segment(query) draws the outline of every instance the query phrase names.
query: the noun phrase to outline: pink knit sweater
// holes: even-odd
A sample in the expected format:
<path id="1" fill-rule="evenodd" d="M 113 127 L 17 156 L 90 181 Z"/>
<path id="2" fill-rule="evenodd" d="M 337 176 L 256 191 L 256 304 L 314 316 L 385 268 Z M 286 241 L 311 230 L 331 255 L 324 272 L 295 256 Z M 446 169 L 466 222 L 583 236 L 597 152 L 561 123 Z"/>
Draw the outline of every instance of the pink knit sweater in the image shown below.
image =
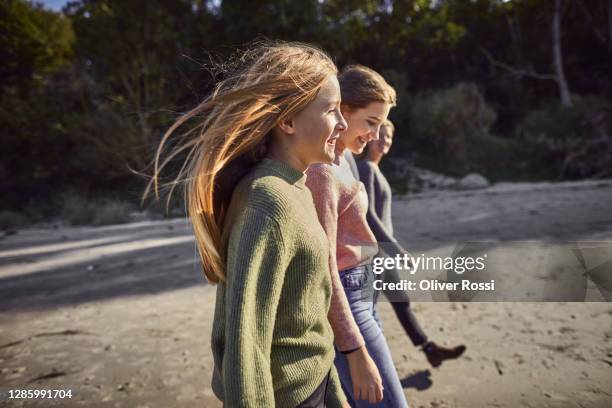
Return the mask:
<path id="1" fill-rule="evenodd" d="M 328 317 L 334 333 L 336 346 L 342 351 L 358 348 L 366 344 L 356 324 L 341 283 L 339 272 L 363 263 L 376 254 L 378 250 L 375 238 L 366 221 L 366 215 L 368 207 L 367 195 L 363 184 L 357 180 L 352 175 L 344 158 L 340 156 L 340 165 L 332 164 L 321 164 L 311 165 L 306 172 L 307 176 L 306 183 L 311 191 L 319 219 L 328 237 L 330 244 L 330 269 L 332 280 L 332 297 Z"/>

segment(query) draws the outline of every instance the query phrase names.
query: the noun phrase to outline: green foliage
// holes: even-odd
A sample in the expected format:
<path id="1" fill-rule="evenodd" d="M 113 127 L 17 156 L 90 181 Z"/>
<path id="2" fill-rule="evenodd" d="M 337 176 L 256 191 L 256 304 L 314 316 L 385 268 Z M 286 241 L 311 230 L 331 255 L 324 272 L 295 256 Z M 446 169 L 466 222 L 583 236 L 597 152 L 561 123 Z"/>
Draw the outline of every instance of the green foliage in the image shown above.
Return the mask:
<path id="1" fill-rule="evenodd" d="M 4 210 L 6 211 L 0 211 L 0 230 L 12 230 L 26 226 L 29 222 L 28 218 L 24 214 L 17 212 Z"/>
<path id="2" fill-rule="evenodd" d="M 67 188 L 97 200 L 107 196 L 135 199 L 141 195 L 144 180 L 133 175 L 149 164 L 159 137 L 180 112 L 196 105 L 211 89 L 213 75 L 208 71 L 209 61 L 220 61 L 237 47 L 259 38 L 313 42 L 327 50 L 341 67 L 349 63 L 361 63 L 379 71 L 397 88 L 399 105 L 390 112 L 400 136 L 391 155 L 416 160 L 416 164 L 434 170 L 459 175 L 476 170 L 493 179 L 517 179 L 601 177 L 609 166 L 608 149 L 610 111 L 612 48 L 606 41 L 608 0 L 567 1 L 562 23 L 564 70 L 577 104 L 572 111 L 562 111 L 554 105 L 559 96 L 554 81 L 529 79 L 492 66 L 482 52 L 483 48 L 508 65 L 549 74 L 552 57 L 550 25 L 551 3 L 545 0 L 503 2 L 496 0 L 411 0 L 398 2 L 385 0 L 240 0 L 216 2 L 205 0 L 78 0 L 69 2 L 61 14 L 25 0 L 7 0 L 0 3 L 0 144 L 1 208 L 13 210 L 31 209 L 30 217 L 58 213 L 57 199 Z M 600 95 L 583 99 L 578 95 Z"/>
<path id="3" fill-rule="evenodd" d="M 409 115 L 409 133 L 416 149 L 427 152 L 430 156 L 435 157 L 438 164 L 431 163 L 432 167 L 438 171 L 443 170 L 456 175 L 461 175 L 473 169 L 473 164 L 469 160 L 470 149 L 481 147 L 473 143 L 477 139 L 482 141 L 490 139 L 489 131 L 496 118 L 496 114 L 487 103 L 476 85 L 468 83 L 460 83 L 456 86 L 438 91 L 427 92 L 419 95 L 412 99 Z"/>
<path id="4" fill-rule="evenodd" d="M 4 93 L 12 93 L 16 92 L 23 96 L 29 92 L 30 88 L 44 80 L 44 76 L 52 72 L 69 61 L 72 56 L 72 47 L 74 40 L 74 34 L 70 20 L 59 14 L 44 9 L 38 5 L 32 5 L 22 0 L 8 0 L 0 3 L 0 58 L 3 62 L 0 66 L 0 91 Z"/>
<path id="5" fill-rule="evenodd" d="M 131 219 L 130 214 L 133 210 L 131 206 L 125 202 L 106 200 L 100 204 L 96 205 L 95 214 L 92 221 L 92 225 L 106 225 L 124 223 L 129 222 Z"/>
<path id="6" fill-rule="evenodd" d="M 554 178 L 570 178 L 601 177 L 611 175 L 612 151 L 612 108 L 611 101 L 594 96 L 574 97 L 575 103 L 573 108 L 564 108 L 555 103 L 545 105 L 541 108 L 528 113 L 521 123 L 517 126 L 517 138 L 532 145 L 534 156 L 538 157 L 547 166 L 549 177 Z"/>
<path id="7" fill-rule="evenodd" d="M 603 120 L 598 123 L 593 123 L 595 116 L 612 112 L 612 103 L 608 100 L 594 96 L 579 97 L 575 96 L 575 107 L 569 109 L 563 107 L 556 103 L 547 104 L 528 113 L 518 127 L 519 137 L 531 139 L 546 139 L 552 142 L 558 142 L 562 143 L 576 139 L 583 139 L 595 136 L 599 133 L 605 133 L 611 130 L 609 120 Z M 595 130 L 594 125 L 599 125 L 601 129 Z"/>
<path id="8" fill-rule="evenodd" d="M 68 18 L 21 1 L 8 3 L 26 16 L 37 15 L 52 17 L 45 27 L 51 32 L 55 20 L 69 23 L 68 27 L 77 32 L 77 42 L 64 42 L 71 49 L 62 55 L 73 55 L 70 65 L 60 64 L 59 57 L 49 62 L 46 68 L 35 66 L 42 81 L 31 81 L 30 68 L 17 67 L 16 72 L 24 80 L 7 79 L 9 91 L 0 94 L 0 143 L 11 148 L 0 150 L 0 176 L 6 176 L 0 188 L 5 208 L 20 208 L 31 203 L 37 208 L 41 202 L 53 201 L 58 192 L 70 188 L 89 194 L 94 190 L 96 195 L 119 194 L 132 198 L 141 193 L 143 181 L 134 176 L 132 169 L 141 170 L 152 160 L 152 150 L 172 115 L 164 107 L 178 108 L 188 90 L 184 79 L 189 76 L 181 71 L 180 47 L 195 47 L 194 41 L 207 31 L 195 21 L 208 14 L 207 8 L 197 9 L 192 7 L 192 2 L 147 2 L 144 9 L 134 2 L 112 1 L 95 1 L 73 2 L 66 7 Z M 17 34 L 7 40 L 18 52 L 13 53 L 16 60 L 29 53 L 37 55 L 39 43 L 22 41 Z M 10 26 L 22 27 L 15 33 L 29 32 L 31 21 L 17 15 L 9 18 Z M 43 44 L 45 49 L 55 50 L 54 44 Z M 201 70 L 196 63 L 191 71 Z M 24 92 L 16 89 L 23 84 Z"/>
<path id="9" fill-rule="evenodd" d="M 115 0 L 87 0 L 69 3 L 65 10 L 72 22 L 77 35 L 75 49 L 84 74 L 93 82 L 86 85 L 93 99 L 91 111 L 95 112 L 85 125 L 84 134 L 95 130 L 96 136 L 88 138 L 106 158 L 110 149 L 123 156 L 121 162 L 141 170 L 152 157 L 153 149 L 163 129 L 168 123 L 168 115 L 161 112 L 177 108 L 183 98 L 190 93 L 187 87 L 189 79 L 196 80 L 196 75 L 187 75 L 181 71 L 189 57 L 199 57 L 204 49 L 211 47 L 214 41 L 212 16 L 202 2 L 186 1 L 155 0 L 147 2 Z M 201 70 L 200 66 L 190 62 L 192 71 Z"/>
<path id="10" fill-rule="evenodd" d="M 107 199 L 98 201 L 87 200 L 80 196 L 73 193 L 65 196 L 61 206 L 60 217 L 63 221 L 73 225 L 104 225 L 124 223 L 130 221 L 130 214 L 133 209 L 128 203 L 120 201 Z"/>
<path id="11" fill-rule="evenodd" d="M 460 83 L 452 87 L 434 91 L 428 91 L 418 94 L 406 101 L 402 113 L 407 119 L 400 122 L 396 145 L 391 154 L 396 157 L 412 157 L 415 165 L 441 173 L 460 177 L 471 172 L 481 173 L 492 180 L 532 179 L 544 176 L 531 158 L 533 147 L 529 144 L 492 134 L 492 128 L 497 116 L 495 111 L 486 100 L 478 87 L 471 83 Z"/>
<path id="12" fill-rule="evenodd" d="M 432 140 L 434 144 L 440 146 L 450 143 L 454 139 L 458 139 L 469 133 L 488 133 L 496 118 L 496 114 L 486 102 L 481 92 L 475 84 L 467 83 L 459 83 L 453 87 L 420 95 L 413 100 L 411 114 L 412 130 L 422 136 Z"/>

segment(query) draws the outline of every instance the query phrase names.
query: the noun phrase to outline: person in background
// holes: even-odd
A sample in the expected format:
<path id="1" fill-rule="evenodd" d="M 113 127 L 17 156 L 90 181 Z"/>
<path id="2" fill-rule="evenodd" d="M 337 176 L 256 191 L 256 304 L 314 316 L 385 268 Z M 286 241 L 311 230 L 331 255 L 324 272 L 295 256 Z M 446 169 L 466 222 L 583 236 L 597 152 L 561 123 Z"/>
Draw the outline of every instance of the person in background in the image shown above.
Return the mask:
<path id="1" fill-rule="evenodd" d="M 367 221 L 378 242 L 383 244 L 385 250 L 389 251 L 388 256 L 407 253 L 395 237 L 393 231 L 391 212 L 392 208 L 392 192 L 389 184 L 379 167 L 379 163 L 389 151 L 392 145 L 395 128 L 392 122 L 387 119 L 381 127 L 378 140 L 370 141 L 357 164 L 359 177 L 365 186 L 369 202 L 367 214 Z M 421 348 L 430 364 L 434 367 L 438 367 L 444 360 L 455 359 L 462 355 L 466 349 L 463 344 L 452 348 L 447 348 L 430 341 L 420 326 L 410 307 L 410 301 L 405 291 L 395 291 L 391 293 L 385 292 L 399 321 L 414 345 Z M 388 282 L 401 282 L 397 269 L 389 269 L 384 272 L 383 281 Z M 375 304 L 378 297 L 378 290 L 374 298 Z"/>

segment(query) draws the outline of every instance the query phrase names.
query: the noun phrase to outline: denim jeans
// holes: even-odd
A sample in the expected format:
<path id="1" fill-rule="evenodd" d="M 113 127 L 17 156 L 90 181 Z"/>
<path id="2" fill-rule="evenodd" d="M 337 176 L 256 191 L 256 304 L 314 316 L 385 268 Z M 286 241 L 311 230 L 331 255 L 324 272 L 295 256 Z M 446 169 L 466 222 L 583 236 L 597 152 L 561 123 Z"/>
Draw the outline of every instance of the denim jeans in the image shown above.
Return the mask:
<path id="1" fill-rule="evenodd" d="M 374 276 L 371 264 L 369 264 L 345 270 L 340 273 L 342 283 L 355 320 L 365 341 L 367 350 L 377 367 L 382 378 L 384 388 L 382 401 L 377 404 L 371 404 L 364 400 L 355 400 L 346 356 L 338 351 L 336 353 L 335 364 L 345 393 L 349 403 L 353 407 L 408 407 L 406 399 L 385 338 L 379 326 L 373 316 L 373 298 L 374 294 L 373 285 Z"/>

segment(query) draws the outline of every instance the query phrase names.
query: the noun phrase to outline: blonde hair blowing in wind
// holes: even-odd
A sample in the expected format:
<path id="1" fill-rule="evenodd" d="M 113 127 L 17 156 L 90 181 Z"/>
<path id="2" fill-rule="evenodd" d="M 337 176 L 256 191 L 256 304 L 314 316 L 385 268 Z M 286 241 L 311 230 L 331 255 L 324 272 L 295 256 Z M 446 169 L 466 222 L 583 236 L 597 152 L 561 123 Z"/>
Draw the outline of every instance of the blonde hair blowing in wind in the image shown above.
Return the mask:
<path id="1" fill-rule="evenodd" d="M 282 120 L 298 112 L 315 99 L 325 80 L 331 75 L 337 75 L 337 68 L 330 58 L 322 51 L 313 46 L 297 43 L 266 43 L 247 50 L 233 60 L 235 67 L 224 80 L 218 83 L 211 95 L 190 111 L 181 116 L 165 133 L 158 147 L 154 163 L 154 174 L 144 194 L 145 198 L 153 190 L 159 199 L 160 174 L 169 163 L 178 156 L 187 155 L 175 179 L 168 184 L 170 188 L 169 199 L 176 185 L 184 184 L 188 215 L 192 223 L 204 273 L 210 283 L 216 283 L 225 279 L 225 250 L 222 238 L 224 217 L 234 186 L 265 154 L 272 131 Z M 196 122 L 177 143 L 171 140 L 180 128 L 191 122 Z M 164 154 L 169 144 L 178 144 L 168 155 Z"/>

